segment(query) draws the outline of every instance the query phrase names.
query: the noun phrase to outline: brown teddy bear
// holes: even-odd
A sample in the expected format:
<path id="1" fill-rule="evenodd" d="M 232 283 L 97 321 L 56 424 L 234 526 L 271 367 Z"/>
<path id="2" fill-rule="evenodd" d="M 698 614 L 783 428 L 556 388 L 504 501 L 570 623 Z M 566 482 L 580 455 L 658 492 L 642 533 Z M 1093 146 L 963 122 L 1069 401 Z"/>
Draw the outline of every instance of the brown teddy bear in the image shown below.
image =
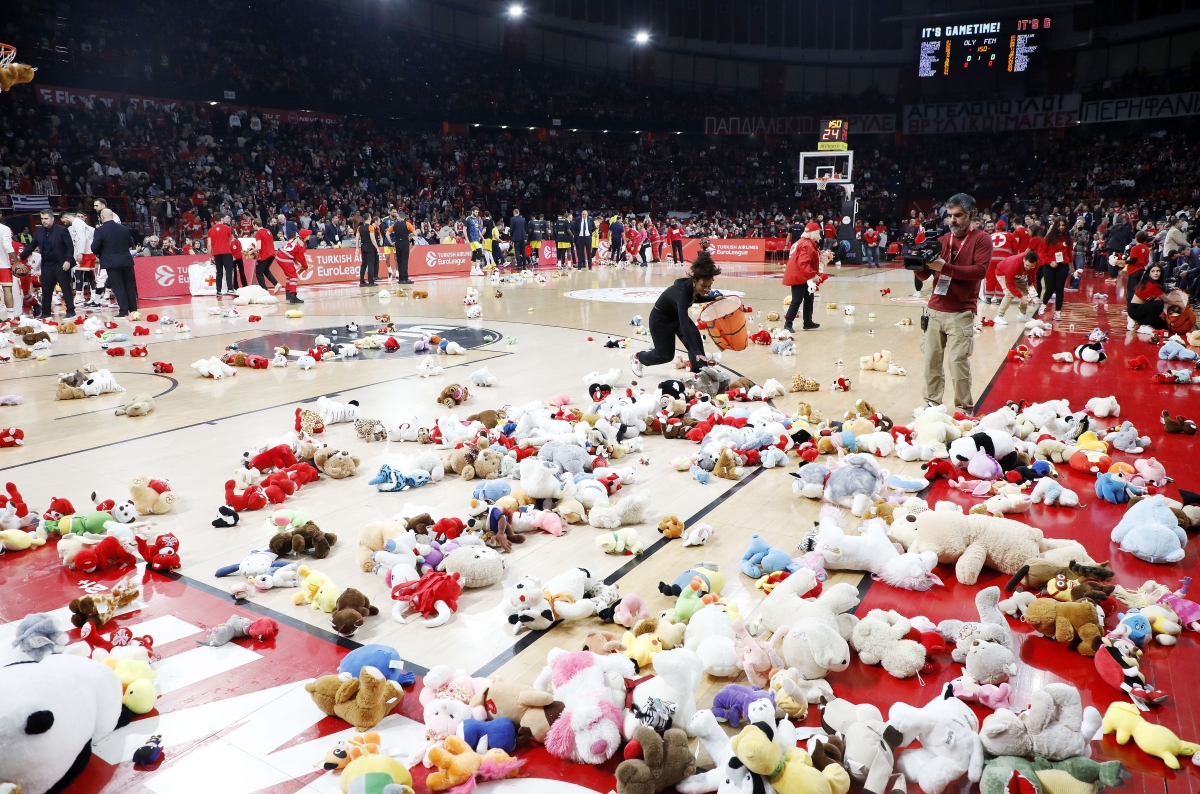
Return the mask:
<path id="1" fill-rule="evenodd" d="M 437 523 L 429 513 L 422 513 L 405 520 L 407 527 L 415 533 L 420 541 L 421 536 L 429 537 L 431 528 Z M 428 542 L 427 540 L 422 542 Z"/>
<path id="2" fill-rule="evenodd" d="M 1062 643 L 1070 643 L 1078 639 L 1079 643 L 1077 649 L 1081 655 L 1089 657 L 1094 656 L 1101 644 L 1101 638 L 1104 632 L 1098 616 L 1096 605 L 1089 601 L 1060 602 L 1051 598 L 1038 598 L 1029 604 L 1025 616 L 1027 623 L 1039 633 Z"/>
<path id="3" fill-rule="evenodd" d="M 652 728 L 639 724 L 635 729 L 631 744 L 636 742 L 641 748 L 641 758 L 629 757 L 628 750 L 624 761 L 619 764 L 615 772 L 617 794 L 652 794 L 670 788 L 695 773 L 695 760 L 688 746 L 688 736 L 682 728 L 669 728 L 660 736 Z"/>
<path id="4" fill-rule="evenodd" d="M 451 451 L 444 463 L 445 468 L 459 475 L 466 480 L 470 480 L 476 477 L 475 464 L 480 450 L 469 446 L 465 446 Z"/>
<path id="5" fill-rule="evenodd" d="M 1086 565 L 1072 561 L 1066 566 L 1039 557 L 1028 559 L 1004 588 L 1011 593 L 1020 584 L 1031 590 L 1038 591 L 1045 587 L 1052 581 L 1061 576 L 1073 581 L 1079 582 L 1090 579 L 1095 580 L 1111 580 L 1114 575 L 1107 561 L 1094 565 Z"/>
<path id="6" fill-rule="evenodd" d="M 59 325 L 59 334 L 76 334 L 78 331 L 78 326 L 73 322 L 64 322 Z"/>
<path id="7" fill-rule="evenodd" d="M 539 744 L 543 744 L 551 726 L 564 710 L 563 703 L 553 700 L 553 695 L 528 686 L 493 679 L 487 687 L 478 691 L 470 705 L 485 707 L 490 719 L 507 718 L 517 726 L 518 738 L 527 738 Z"/>
<path id="8" fill-rule="evenodd" d="M 624 653 L 627 649 L 616 633 L 600 630 L 593 630 L 586 636 L 582 650 L 598 654 Z"/>
<path id="9" fill-rule="evenodd" d="M 160 480 L 153 480 L 144 474 L 130 480 L 129 486 L 132 500 L 138 513 L 142 515 L 161 515 L 171 512 L 177 500 L 176 496 L 165 482 Z"/>
<path id="10" fill-rule="evenodd" d="M 361 462 L 357 456 L 353 456 L 346 451 L 340 451 L 329 448 L 321 448 L 314 454 L 313 463 L 319 471 L 333 479 L 341 479 L 353 476 L 357 473 L 357 469 Z"/>
<path id="11" fill-rule="evenodd" d="M 467 422 L 478 421 L 490 430 L 494 428 L 506 419 L 506 413 L 502 410 L 496 410 L 488 409 L 467 417 Z"/>
<path id="12" fill-rule="evenodd" d="M 738 464 L 736 457 L 728 447 L 721 448 L 721 450 L 712 473 L 716 476 L 726 479 L 739 480 L 744 472 L 744 471 Z"/>
<path id="13" fill-rule="evenodd" d="M 352 725 L 358 732 L 365 732 L 376 726 L 402 699 L 404 694 L 398 685 L 384 677 L 377 668 L 366 666 L 360 669 L 359 678 L 344 679 L 337 675 L 323 676 L 305 685 L 316 706 L 327 715 L 339 717 Z"/>
<path id="14" fill-rule="evenodd" d="M 377 563 L 371 558 L 374 552 L 383 551 L 387 540 L 393 539 L 401 535 L 408 528 L 403 520 L 369 522 L 361 531 L 359 537 L 359 544 L 356 550 L 356 563 L 361 571 L 370 573 L 375 571 Z"/>
<path id="15" fill-rule="evenodd" d="M 328 556 L 332 545 L 336 543 L 338 537 L 334 534 L 322 532 L 314 522 L 309 521 L 304 526 L 292 531 L 277 533 L 269 539 L 269 550 L 281 557 L 291 554 L 299 554 L 311 551 L 312 556 L 316 559 L 322 559 Z"/>
<path id="16" fill-rule="evenodd" d="M 81 387 L 73 386 L 64 382 L 59 382 L 57 385 L 55 400 L 87 399 Z"/>
<path id="17" fill-rule="evenodd" d="M 682 522 L 676 515 L 669 515 L 660 520 L 658 525 L 658 529 L 665 539 L 675 539 L 681 537 L 684 527 Z"/>
<path id="18" fill-rule="evenodd" d="M 341 594 L 337 600 L 331 619 L 332 626 L 337 633 L 346 637 L 352 636 L 363 624 L 365 618 L 379 614 L 378 608 L 370 604 L 369 599 L 361 592 L 353 588 L 347 588 Z"/>
<path id="19" fill-rule="evenodd" d="M 17 63 L 13 63 L 0 68 L 0 92 L 9 91 L 14 85 L 32 82 L 36 69 L 26 64 Z"/>
<path id="20" fill-rule="evenodd" d="M 450 384 L 443 389 L 439 395 L 437 401 L 441 404 L 448 408 L 453 408 L 465 402 L 469 397 L 469 393 L 468 389 L 460 384 Z"/>
<path id="21" fill-rule="evenodd" d="M 22 339 L 26 345 L 32 346 L 41 341 L 51 342 L 49 334 L 44 331 L 39 331 L 33 333 L 23 334 Z"/>
<path id="22" fill-rule="evenodd" d="M 479 452 L 474 463 L 475 477 L 482 479 L 495 479 L 499 477 L 504 455 L 495 450 L 488 448 Z"/>

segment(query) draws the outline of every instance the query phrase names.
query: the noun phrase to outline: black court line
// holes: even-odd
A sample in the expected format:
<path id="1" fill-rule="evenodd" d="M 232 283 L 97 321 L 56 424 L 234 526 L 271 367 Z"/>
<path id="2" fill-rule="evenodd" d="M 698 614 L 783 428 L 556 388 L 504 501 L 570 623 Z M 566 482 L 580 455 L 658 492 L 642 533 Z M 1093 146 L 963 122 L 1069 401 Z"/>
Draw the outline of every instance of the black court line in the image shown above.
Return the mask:
<path id="1" fill-rule="evenodd" d="M 545 630 L 525 633 L 516 643 L 503 651 L 472 674 L 477 677 L 485 677 L 493 673 L 562 622 L 558 621 Z M 759 467 L 722 494 L 711 501 L 685 521 L 685 527 L 690 527 L 727 500 L 767 469 Z M 616 583 L 656 553 L 673 541 L 664 537 L 659 539 L 646 548 L 640 556 L 635 557 L 605 578 L 604 583 L 610 585 Z"/>
<path id="2" fill-rule="evenodd" d="M 285 402 L 237 413 L 196 422 L 189 424 L 97 445 L 11 465 L 12 466 L 0 467 L 0 471 L 10 470 L 86 452 L 93 451 L 205 425 L 212 425 L 221 421 L 306 402 L 313 402 L 316 398 L 297 398 Z M 513 354 L 507 351 L 496 351 L 493 355 L 467 362 L 446 365 L 442 369 L 456 368 L 494 359 Z M 353 387 L 349 390 L 363 389 L 418 377 L 415 373 Z M 321 392 L 326 396 L 340 395 L 343 391 Z"/>

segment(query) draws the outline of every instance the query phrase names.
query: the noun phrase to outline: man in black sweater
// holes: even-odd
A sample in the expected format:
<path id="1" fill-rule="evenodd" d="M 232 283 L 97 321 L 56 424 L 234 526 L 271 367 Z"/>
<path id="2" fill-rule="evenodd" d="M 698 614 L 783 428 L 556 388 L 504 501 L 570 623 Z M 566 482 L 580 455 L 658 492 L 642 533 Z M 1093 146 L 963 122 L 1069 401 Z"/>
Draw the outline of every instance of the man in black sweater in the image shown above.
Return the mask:
<path id="1" fill-rule="evenodd" d="M 118 303 L 120 317 L 126 317 L 130 311 L 137 311 L 138 301 L 133 259 L 130 250 L 132 243 L 131 235 L 128 228 L 117 222 L 111 210 L 105 208 L 100 215 L 100 224 L 95 231 L 92 244 L 92 252 L 96 255 L 98 267 L 106 272 L 107 276 L 106 286 L 113 291 Z"/>
<path id="2" fill-rule="evenodd" d="M 56 284 L 61 287 L 66 318 L 75 317 L 71 270 L 74 264 L 74 247 L 69 233 L 66 227 L 56 224 L 52 211 L 44 210 L 40 214 L 41 226 L 36 230 L 33 240 L 22 248 L 19 257 L 23 262 L 36 250 L 40 252 L 42 259 L 41 272 L 42 298 L 39 315 L 48 318 L 52 313 L 54 289 Z"/>

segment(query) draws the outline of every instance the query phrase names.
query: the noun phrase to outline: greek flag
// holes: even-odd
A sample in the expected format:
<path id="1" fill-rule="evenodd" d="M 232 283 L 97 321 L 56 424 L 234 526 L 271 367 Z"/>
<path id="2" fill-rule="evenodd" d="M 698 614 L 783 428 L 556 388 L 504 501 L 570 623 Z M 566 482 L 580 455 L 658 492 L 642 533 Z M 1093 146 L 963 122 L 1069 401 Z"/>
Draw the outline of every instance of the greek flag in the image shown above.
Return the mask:
<path id="1" fill-rule="evenodd" d="M 12 206 L 15 211 L 37 211 L 51 209 L 48 195 L 31 194 L 27 195 L 19 194 L 11 194 Z"/>

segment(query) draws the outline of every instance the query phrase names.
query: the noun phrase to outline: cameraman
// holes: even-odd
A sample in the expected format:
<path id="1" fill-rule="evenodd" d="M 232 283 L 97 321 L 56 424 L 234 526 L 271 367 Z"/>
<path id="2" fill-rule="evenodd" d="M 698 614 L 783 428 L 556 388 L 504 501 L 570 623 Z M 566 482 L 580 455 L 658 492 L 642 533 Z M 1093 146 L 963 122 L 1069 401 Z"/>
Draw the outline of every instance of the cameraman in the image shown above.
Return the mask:
<path id="1" fill-rule="evenodd" d="M 942 404 L 945 381 L 943 367 L 947 355 L 954 396 L 954 408 L 969 414 L 974 412 L 969 357 L 973 351 L 976 303 L 981 281 L 985 278 L 991 259 L 993 244 L 985 231 L 971 228 L 977 206 L 973 197 L 961 192 L 951 197 L 946 204 L 946 220 L 951 232 L 940 237 L 941 256 L 913 274 L 922 281 L 934 278 L 933 292 L 928 302 L 927 321 L 921 344 L 925 359 L 925 380 L 923 396 L 930 407 Z"/>

